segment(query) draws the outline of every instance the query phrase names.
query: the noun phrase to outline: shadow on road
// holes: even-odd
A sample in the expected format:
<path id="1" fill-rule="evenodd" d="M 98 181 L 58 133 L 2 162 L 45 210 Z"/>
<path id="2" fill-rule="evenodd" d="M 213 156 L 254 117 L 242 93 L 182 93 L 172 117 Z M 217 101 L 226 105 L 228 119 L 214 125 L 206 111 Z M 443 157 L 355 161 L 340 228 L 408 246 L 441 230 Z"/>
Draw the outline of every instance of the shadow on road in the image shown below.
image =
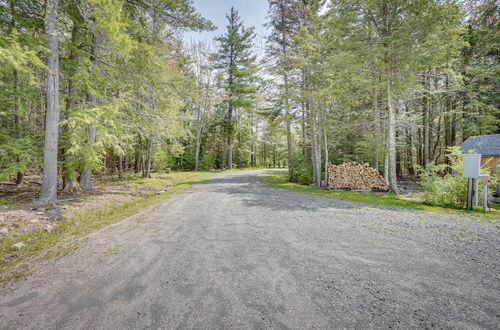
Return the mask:
<path id="1" fill-rule="evenodd" d="M 362 208 L 366 210 L 373 209 L 377 209 L 387 211 L 398 209 L 390 206 L 366 204 L 367 203 L 344 201 L 330 197 L 307 194 L 273 187 L 263 182 L 260 175 L 270 171 L 268 170 L 245 174 L 231 174 L 226 176 L 215 178 L 202 182 L 194 183 L 193 186 L 204 186 L 204 189 L 214 193 L 233 195 L 237 195 L 240 201 L 251 207 L 262 207 L 277 211 L 286 210 L 300 210 L 317 211 L 323 209 L 347 209 Z M 421 211 L 409 209 L 404 209 L 405 211 L 413 213 Z"/>

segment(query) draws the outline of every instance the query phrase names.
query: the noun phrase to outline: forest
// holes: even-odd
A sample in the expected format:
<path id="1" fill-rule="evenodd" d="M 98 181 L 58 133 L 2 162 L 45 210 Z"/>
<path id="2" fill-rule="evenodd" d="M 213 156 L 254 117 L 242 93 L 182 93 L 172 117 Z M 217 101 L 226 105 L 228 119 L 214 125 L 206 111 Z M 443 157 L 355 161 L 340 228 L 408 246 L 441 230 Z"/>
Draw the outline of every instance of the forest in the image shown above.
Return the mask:
<path id="1" fill-rule="evenodd" d="M 0 0 L 0 181 L 22 186 L 27 175 L 40 176 L 40 201 L 55 203 L 59 192 L 90 191 L 97 176 L 112 175 L 121 178 L 134 174 L 147 178 L 154 172 L 170 170 L 204 171 L 251 167 L 287 167 L 290 181 L 321 186 L 326 182 L 327 166 L 352 161 L 367 163 L 383 175 L 393 192 L 398 192 L 398 180 L 417 176 L 427 165 L 447 163 L 448 148 L 458 145 L 470 136 L 500 133 L 500 34 L 499 3 L 493 0 L 329 0 L 268 0 L 268 7 L 264 56 L 257 56 L 255 28 L 246 25 L 234 7 L 227 14 L 227 25 L 218 38 L 204 42 L 185 43 L 181 38 L 182 32 L 215 30 L 214 24 L 199 14 L 190 0 Z"/>

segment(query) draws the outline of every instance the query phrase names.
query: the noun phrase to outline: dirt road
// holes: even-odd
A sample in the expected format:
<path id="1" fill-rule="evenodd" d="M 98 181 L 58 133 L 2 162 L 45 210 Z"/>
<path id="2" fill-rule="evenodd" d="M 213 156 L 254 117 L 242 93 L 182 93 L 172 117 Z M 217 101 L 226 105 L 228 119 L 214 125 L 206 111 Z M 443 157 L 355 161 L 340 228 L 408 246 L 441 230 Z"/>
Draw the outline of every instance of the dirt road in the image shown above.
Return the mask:
<path id="1" fill-rule="evenodd" d="M 365 205 L 276 189 L 259 182 L 258 171 L 223 176 L 194 185 L 160 205 L 91 235 L 77 252 L 64 258 L 39 265 L 34 276 L 12 288 L 2 288 L 0 298 L 0 329 L 91 329 L 256 328 L 326 329 L 331 328 L 500 328 L 500 294 L 499 223 L 460 218 L 456 216 Z"/>

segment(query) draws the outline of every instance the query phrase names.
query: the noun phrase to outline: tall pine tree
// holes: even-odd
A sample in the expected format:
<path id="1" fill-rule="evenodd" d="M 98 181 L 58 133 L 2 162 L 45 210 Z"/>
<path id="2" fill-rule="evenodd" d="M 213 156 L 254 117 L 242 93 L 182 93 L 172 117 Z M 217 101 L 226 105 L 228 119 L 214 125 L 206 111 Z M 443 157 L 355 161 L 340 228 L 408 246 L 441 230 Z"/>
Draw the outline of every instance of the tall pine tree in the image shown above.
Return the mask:
<path id="1" fill-rule="evenodd" d="M 225 16 L 228 18 L 227 33 L 216 38 L 219 43 L 219 47 L 218 51 L 215 55 L 215 61 L 216 67 L 223 70 L 224 74 L 226 94 L 224 100 L 226 108 L 226 114 L 224 122 L 226 132 L 228 153 L 227 164 L 227 169 L 232 169 L 233 159 L 233 141 L 236 123 L 235 116 L 235 111 L 247 109 L 253 105 L 253 96 L 257 89 L 254 83 L 254 75 L 258 69 L 255 64 L 256 56 L 251 53 L 252 41 L 255 36 L 253 27 L 249 28 L 244 27 L 236 8 L 232 7 L 229 14 Z"/>

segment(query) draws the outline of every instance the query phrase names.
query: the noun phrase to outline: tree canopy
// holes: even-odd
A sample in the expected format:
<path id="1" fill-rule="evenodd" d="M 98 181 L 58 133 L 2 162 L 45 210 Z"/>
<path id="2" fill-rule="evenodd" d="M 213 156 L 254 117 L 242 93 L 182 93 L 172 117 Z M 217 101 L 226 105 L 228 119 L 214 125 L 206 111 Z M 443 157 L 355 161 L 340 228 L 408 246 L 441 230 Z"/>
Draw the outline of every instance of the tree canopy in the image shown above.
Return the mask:
<path id="1" fill-rule="evenodd" d="M 195 170 L 230 169 L 236 166 L 289 167 L 289 180 L 325 185 L 327 164 L 354 161 L 368 163 L 383 174 L 394 192 L 398 192 L 398 179 L 414 176 L 429 164 L 447 162 L 447 147 L 458 145 L 469 136 L 500 133 L 499 9 L 497 1 L 486 0 L 470 2 L 426 0 L 329 0 L 268 0 L 265 56 L 257 52 L 254 28 L 246 25 L 234 7 L 227 14 L 227 25 L 215 40 L 189 44 L 182 41 L 182 32 L 216 29 L 213 23 L 199 14 L 191 0 L 0 0 L 0 180 L 22 185 L 26 175 L 43 176 L 42 201 L 55 202 L 58 190 L 92 189 L 92 179 L 97 175 L 116 175 L 121 178 L 134 172 L 147 178 L 152 172 L 168 168 Z"/>

